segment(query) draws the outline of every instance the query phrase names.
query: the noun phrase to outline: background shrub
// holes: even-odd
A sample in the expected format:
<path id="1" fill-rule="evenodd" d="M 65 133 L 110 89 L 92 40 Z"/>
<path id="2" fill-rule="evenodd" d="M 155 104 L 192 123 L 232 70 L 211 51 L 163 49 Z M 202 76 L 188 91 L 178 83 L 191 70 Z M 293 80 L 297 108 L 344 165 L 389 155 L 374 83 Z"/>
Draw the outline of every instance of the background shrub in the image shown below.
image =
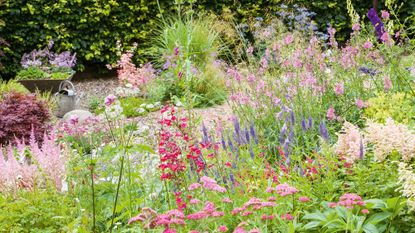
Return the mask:
<path id="1" fill-rule="evenodd" d="M 29 139 L 33 127 L 35 138 L 39 141 L 41 141 L 44 133 L 47 128 L 47 124 L 50 118 L 50 114 L 46 102 L 42 100 L 37 99 L 36 95 L 30 94 L 23 94 L 15 92 L 8 93 L 5 93 L 3 97 L 0 101 L 0 144 L 7 144 L 11 142 L 16 138 L 21 139 Z"/>
<path id="2" fill-rule="evenodd" d="M 0 61 L 4 66 L 1 72 L 1 76 L 12 77 L 18 69 L 21 56 L 35 48 L 43 47 L 51 39 L 55 40 L 55 47 L 58 51 L 69 50 L 77 53 L 79 64 L 94 63 L 113 63 L 118 59 L 112 55 L 118 50 L 115 45 L 117 40 L 121 41 L 122 46 L 128 47 L 134 42 L 139 43 L 138 51 L 140 63 L 148 59 L 146 46 L 152 33 L 156 28 L 161 16 L 156 0 L 138 1 L 129 0 L 120 2 L 112 0 L 95 1 L 91 0 L 77 0 L 57 1 L 52 4 L 46 0 L 35 0 L 33 1 L 6 1 L 0 5 L 0 33 L 10 45 L 2 49 L 6 56 L 0 57 Z M 272 14 L 281 9 L 282 0 L 261 1 L 201 0 L 194 3 L 194 8 L 198 11 L 211 11 L 237 23 L 246 23 L 249 18 L 262 17 L 267 14 Z M 337 29 L 337 36 L 340 41 L 344 41 L 350 31 L 351 24 L 346 8 L 346 1 L 338 0 L 322 0 L 314 1 L 297 0 L 289 2 L 291 6 L 297 4 L 317 13 L 313 18 L 321 31 L 326 31 L 328 23 Z M 409 16 L 408 25 L 414 20 L 415 1 L 404 1 L 398 13 L 402 21 Z M 353 1 L 354 8 L 359 15 L 366 15 L 367 10 L 371 7 L 373 1 Z M 160 8 L 164 15 L 176 12 L 174 1 L 166 0 L 159 0 Z M 383 1 L 379 1 L 379 8 L 383 8 Z"/>

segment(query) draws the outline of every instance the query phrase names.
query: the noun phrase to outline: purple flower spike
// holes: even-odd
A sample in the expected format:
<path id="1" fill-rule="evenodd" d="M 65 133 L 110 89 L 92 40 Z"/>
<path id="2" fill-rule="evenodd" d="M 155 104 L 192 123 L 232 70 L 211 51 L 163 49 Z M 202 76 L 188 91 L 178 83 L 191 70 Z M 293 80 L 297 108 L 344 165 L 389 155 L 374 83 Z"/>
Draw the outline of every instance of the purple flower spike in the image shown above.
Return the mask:
<path id="1" fill-rule="evenodd" d="M 327 141 L 329 140 L 329 136 L 327 127 L 324 121 L 321 121 L 319 125 L 320 136 L 325 140 Z"/>
<path id="2" fill-rule="evenodd" d="M 375 32 L 378 39 L 380 39 L 382 35 L 385 31 L 383 22 L 382 22 L 377 13 L 375 9 L 373 8 L 369 9 L 369 10 L 367 15 L 370 20 L 372 24 L 375 28 Z"/>

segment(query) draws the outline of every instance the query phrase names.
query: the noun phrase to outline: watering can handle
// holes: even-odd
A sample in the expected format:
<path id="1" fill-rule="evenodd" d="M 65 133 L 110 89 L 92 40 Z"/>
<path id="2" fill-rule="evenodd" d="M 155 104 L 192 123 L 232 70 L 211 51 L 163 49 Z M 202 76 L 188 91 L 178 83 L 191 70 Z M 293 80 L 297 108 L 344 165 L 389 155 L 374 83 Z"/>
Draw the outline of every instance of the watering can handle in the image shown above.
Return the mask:
<path id="1" fill-rule="evenodd" d="M 75 88 L 73 84 L 73 83 L 68 80 L 65 80 L 61 82 L 59 86 L 59 93 L 62 89 L 63 91 L 63 88 L 65 84 L 69 84 L 69 85 L 73 91 Z"/>

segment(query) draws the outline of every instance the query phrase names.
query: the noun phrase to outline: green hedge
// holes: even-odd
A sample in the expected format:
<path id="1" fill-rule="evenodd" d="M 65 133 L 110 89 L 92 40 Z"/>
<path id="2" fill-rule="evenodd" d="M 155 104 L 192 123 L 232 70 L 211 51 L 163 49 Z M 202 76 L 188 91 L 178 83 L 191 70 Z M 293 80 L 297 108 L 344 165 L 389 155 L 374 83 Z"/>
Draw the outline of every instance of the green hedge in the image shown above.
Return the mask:
<path id="1" fill-rule="evenodd" d="M 18 68 L 21 55 L 34 49 L 45 46 L 48 40 L 53 39 L 57 50 L 70 50 L 77 53 L 79 64 L 102 63 L 115 61 L 116 41 L 121 40 L 124 45 L 130 45 L 134 42 L 139 42 L 139 60 L 143 62 L 146 58 L 146 45 L 160 18 L 160 14 L 156 0 L 125 0 L 121 1 L 109 0 L 5 0 L 2 5 L 0 0 L 0 21 L 4 21 L 4 25 L 0 23 L 0 35 L 11 45 L 3 48 L 6 57 L 0 57 L 0 61 L 4 66 L 0 73 L 4 76 L 12 76 Z M 227 12 L 233 12 L 236 21 L 242 22 L 250 17 L 257 17 L 277 11 L 281 3 L 288 1 L 278 0 L 198 0 L 195 9 L 211 11 L 220 14 Z M 317 13 L 315 18 L 321 29 L 325 29 L 328 23 L 335 26 L 339 32 L 338 35 L 340 40 L 345 38 L 350 29 L 345 0 L 319 0 L 313 1 L 303 0 L 289 1 L 300 4 Z M 358 13 L 364 14 L 371 5 L 372 0 L 359 1 L 355 0 L 354 5 Z M 174 13 L 175 9 L 173 0 L 160 0 L 160 7 L 166 11 L 162 14 Z M 407 0 L 404 4 L 402 15 L 406 16 L 415 9 L 415 2 Z"/>

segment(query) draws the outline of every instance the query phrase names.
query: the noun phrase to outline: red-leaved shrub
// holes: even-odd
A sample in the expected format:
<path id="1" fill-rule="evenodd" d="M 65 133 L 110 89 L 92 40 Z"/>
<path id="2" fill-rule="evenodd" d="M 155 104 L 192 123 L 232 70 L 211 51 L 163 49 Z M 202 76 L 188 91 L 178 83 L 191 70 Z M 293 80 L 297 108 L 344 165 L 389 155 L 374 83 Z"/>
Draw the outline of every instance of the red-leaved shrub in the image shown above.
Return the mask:
<path id="1" fill-rule="evenodd" d="M 36 98 L 36 95 L 32 94 L 24 94 L 12 92 L 4 94 L 0 101 L 0 145 L 12 143 L 17 139 L 29 140 L 33 128 L 35 140 L 42 141 L 44 134 L 48 127 L 48 122 L 50 118 L 50 114 L 46 102 Z"/>

